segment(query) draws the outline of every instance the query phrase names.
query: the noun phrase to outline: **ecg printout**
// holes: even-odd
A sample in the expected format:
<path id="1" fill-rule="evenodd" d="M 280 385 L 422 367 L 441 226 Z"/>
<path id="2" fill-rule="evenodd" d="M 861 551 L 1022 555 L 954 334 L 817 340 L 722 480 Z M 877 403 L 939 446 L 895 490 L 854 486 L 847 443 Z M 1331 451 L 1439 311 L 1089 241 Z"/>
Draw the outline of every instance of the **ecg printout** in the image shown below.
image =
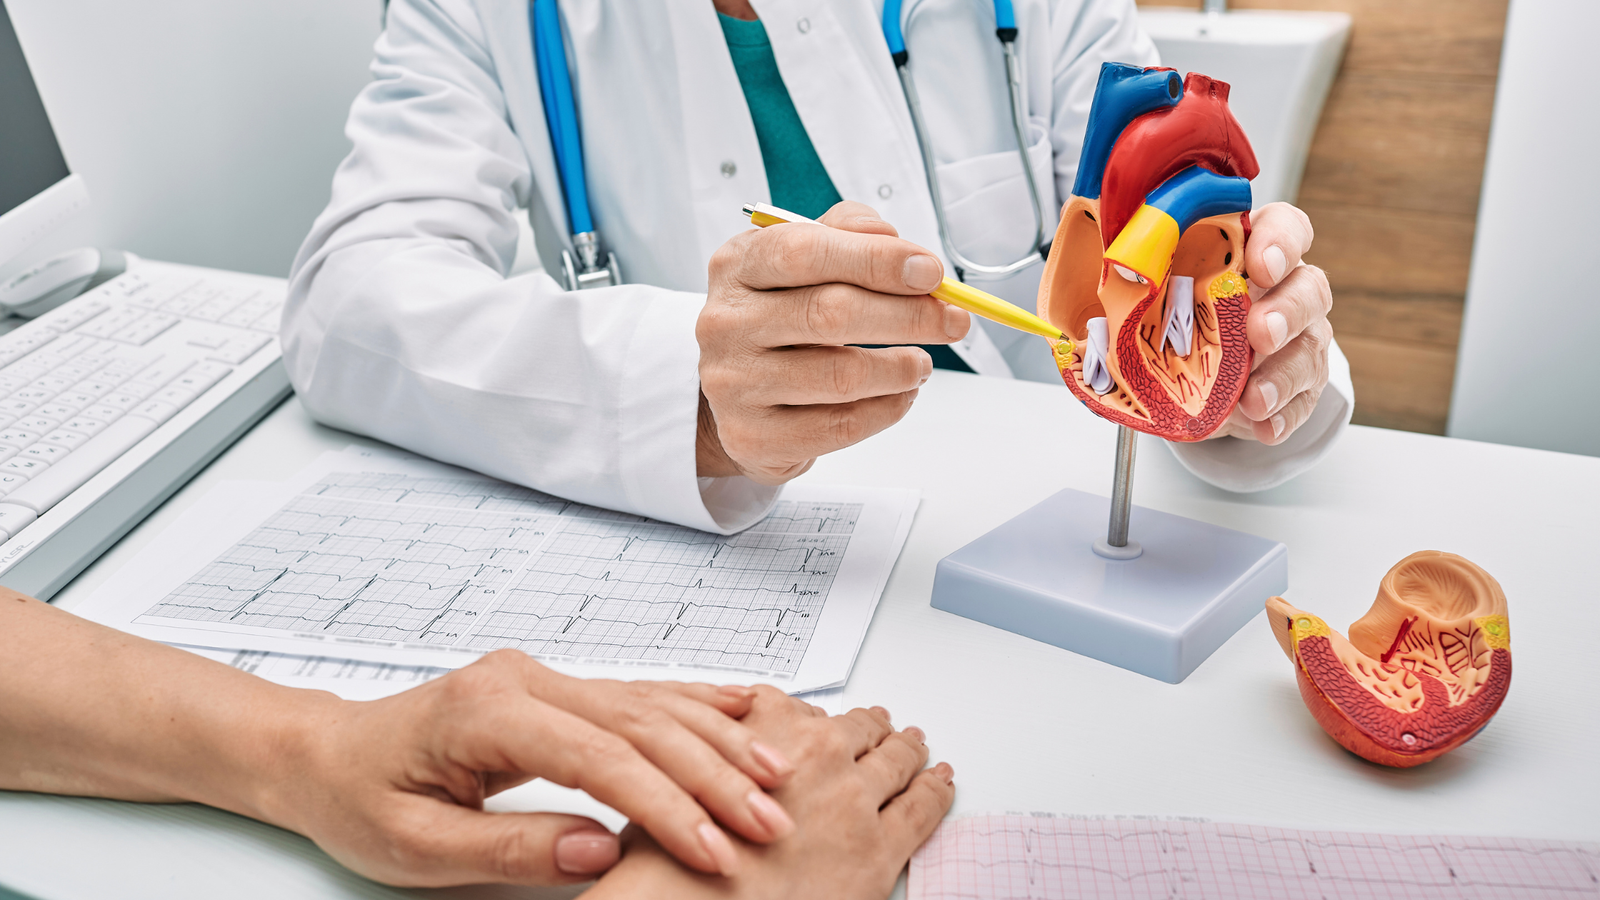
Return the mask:
<path id="1" fill-rule="evenodd" d="M 1106 819 L 1013 814 L 977 816 L 946 821 L 911 860 L 907 900 L 1245 900 L 1550 900 L 1600 897 L 1600 844 L 1503 838 L 1393 835 L 1307 831 L 1184 820 L 1126 818 Z"/>
<path id="2" fill-rule="evenodd" d="M 717 535 L 587 506 L 429 462 L 343 454 L 321 462 L 298 491 L 238 485 L 202 501 L 145 552 L 143 584 L 113 578 L 85 605 L 86 615 L 135 633 L 172 643 L 415 667 L 456 668 L 491 650 L 513 647 L 566 670 L 617 677 L 769 681 L 793 691 L 827 688 L 845 679 L 915 511 L 915 492 L 854 488 L 792 487 L 766 518 L 736 536 Z M 214 533 L 242 527 L 244 532 L 222 545 Z"/>

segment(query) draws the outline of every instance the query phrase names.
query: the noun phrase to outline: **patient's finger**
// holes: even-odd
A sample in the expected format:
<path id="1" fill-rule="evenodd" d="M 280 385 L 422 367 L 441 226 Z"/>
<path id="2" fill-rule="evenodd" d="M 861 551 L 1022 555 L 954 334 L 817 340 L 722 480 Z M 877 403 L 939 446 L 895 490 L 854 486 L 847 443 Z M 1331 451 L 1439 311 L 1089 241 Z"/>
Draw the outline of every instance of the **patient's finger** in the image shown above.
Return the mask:
<path id="1" fill-rule="evenodd" d="M 880 819 L 886 834 L 896 847 L 901 858 L 908 859 L 931 835 L 949 809 L 954 800 L 953 770 L 948 763 L 941 763 L 918 774 L 904 792 L 889 802 L 880 814 Z"/>
<path id="2" fill-rule="evenodd" d="M 920 729 L 907 729 L 889 736 L 857 761 L 871 791 L 880 805 L 903 791 L 909 782 L 926 764 L 929 752 Z"/>
<path id="3" fill-rule="evenodd" d="M 876 747 L 893 732 L 889 717 L 877 708 L 871 710 L 856 708 L 839 717 L 835 717 L 836 724 L 845 734 L 854 757 L 858 759 L 869 751 Z"/>

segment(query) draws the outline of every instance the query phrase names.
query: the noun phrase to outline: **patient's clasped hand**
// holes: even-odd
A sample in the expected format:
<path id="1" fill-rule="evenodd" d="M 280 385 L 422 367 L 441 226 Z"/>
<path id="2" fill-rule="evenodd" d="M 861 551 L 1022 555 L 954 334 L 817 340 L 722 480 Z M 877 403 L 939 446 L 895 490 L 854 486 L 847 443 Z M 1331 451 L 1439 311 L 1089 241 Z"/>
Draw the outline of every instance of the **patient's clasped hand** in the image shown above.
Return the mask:
<path id="1" fill-rule="evenodd" d="M 836 718 L 774 689 L 576 679 L 558 674 L 516 651 L 500 651 L 424 685 L 383 700 L 351 703 L 327 693 L 283 687 L 192 654 L 100 626 L 0 587 L 0 630 L 8 645 L 0 657 L 0 789 L 208 804 L 300 832 L 354 871 L 391 884 L 425 886 L 486 882 L 561 884 L 600 879 L 594 897 L 881 898 L 953 802 L 953 771 L 944 763 L 930 769 L 922 731 L 892 728 L 887 711 L 857 709 Z M 633 825 L 619 838 L 591 819 L 564 814 L 484 812 L 484 798 L 539 777 L 582 790 L 628 816 Z"/>

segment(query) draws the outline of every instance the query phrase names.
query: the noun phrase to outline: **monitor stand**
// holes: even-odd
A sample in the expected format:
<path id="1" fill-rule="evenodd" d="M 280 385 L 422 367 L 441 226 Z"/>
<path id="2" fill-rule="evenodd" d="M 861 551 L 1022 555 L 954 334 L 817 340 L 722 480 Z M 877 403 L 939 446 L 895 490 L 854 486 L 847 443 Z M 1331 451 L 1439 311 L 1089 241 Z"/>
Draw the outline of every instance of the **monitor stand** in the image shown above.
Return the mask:
<path id="1" fill-rule="evenodd" d="M 1287 590 L 1287 549 L 1284 544 L 1215 525 L 1131 505 L 1131 480 L 1138 432 L 1124 426 L 1119 431 L 1113 499 L 1066 488 L 941 560 L 936 570 L 932 606 L 1171 683 L 1179 683 L 1261 610 L 1268 598 Z M 1140 540 L 1129 540 L 1130 529 Z"/>

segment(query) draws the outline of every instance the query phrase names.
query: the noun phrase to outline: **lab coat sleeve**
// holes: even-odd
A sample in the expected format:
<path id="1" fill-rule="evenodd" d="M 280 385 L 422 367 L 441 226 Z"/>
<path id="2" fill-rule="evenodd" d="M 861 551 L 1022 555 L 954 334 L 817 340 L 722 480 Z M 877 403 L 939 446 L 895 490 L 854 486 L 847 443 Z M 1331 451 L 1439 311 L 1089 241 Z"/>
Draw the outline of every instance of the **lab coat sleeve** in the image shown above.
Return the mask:
<path id="1" fill-rule="evenodd" d="M 324 423 L 377 438 L 421 454 L 584 503 L 724 533 L 747 527 L 766 513 L 778 492 L 741 478 L 696 479 L 695 441 L 699 392 L 695 322 L 705 297 L 636 284 L 580 293 L 564 291 L 543 271 L 507 279 L 517 239 L 516 209 L 527 206 L 533 188 L 528 157 L 510 123 L 479 19 L 466 0 L 394 0 L 373 63 L 374 80 L 354 102 L 346 130 L 354 149 L 336 172 L 330 204 L 314 225 L 294 264 L 281 336 L 290 379 L 309 413 Z"/>
<path id="2" fill-rule="evenodd" d="M 1159 65 L 1159 55 L 1153 41 L 1139 28 L 1135 0 L 1055 0 L 1051 7 L 1052 96 L 1051 133 L 1056 191 L 1063 204 L 1070 195 L 1078 166 L 1083 139 L 1102 63 L 1111 61 L 1146 66 Z"/>
<path id="3" fill-rule="evenodd" d="M 1059 0 L 1052 9 L 1053 86 L 1052 137 L 1057 194 L 1063 199 L 1070 196 L 1101 64 L 1111 60 L 1147 66 L 1159 65 L 1159 53 L 1150 38 L 1139 28 L 1134 0 Z M 1288 439 L 1275 447 L 1229 437 L 1191 443 L 1168 442 L 1173 453 L 1191 473 L 1220 488 L 1240 492 L 1260 491 L 1279 485 L 1313 466 L 1331 447 L 1350 420 L 1355 400 L 1347 361 L 1335 342 L 1329 349 L 1330 380 L 1310 418 Z"/>

